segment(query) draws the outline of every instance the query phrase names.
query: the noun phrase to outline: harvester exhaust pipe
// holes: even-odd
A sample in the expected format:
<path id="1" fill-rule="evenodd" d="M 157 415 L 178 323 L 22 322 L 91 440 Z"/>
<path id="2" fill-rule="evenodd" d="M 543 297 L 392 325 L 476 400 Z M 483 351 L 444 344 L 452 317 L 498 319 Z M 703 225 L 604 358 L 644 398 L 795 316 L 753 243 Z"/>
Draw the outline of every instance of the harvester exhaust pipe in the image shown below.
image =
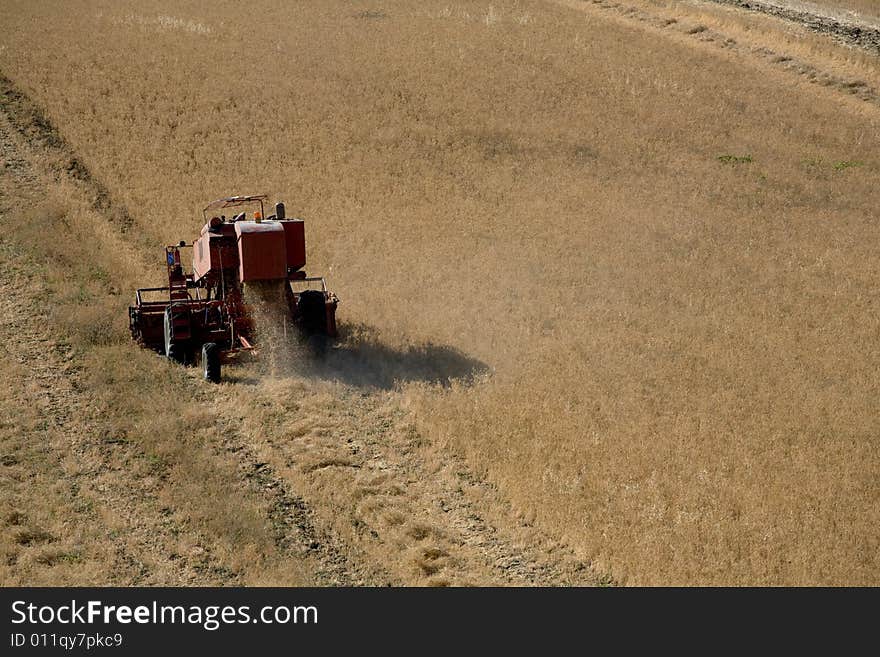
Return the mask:
<path id="1" fill-rule="evenodd" d="M 275 204 L 275 214 L 277 220 L 284 220 L 286 216 L 285 211 L 285 207 L 283 202 L 279 202 Z"/>

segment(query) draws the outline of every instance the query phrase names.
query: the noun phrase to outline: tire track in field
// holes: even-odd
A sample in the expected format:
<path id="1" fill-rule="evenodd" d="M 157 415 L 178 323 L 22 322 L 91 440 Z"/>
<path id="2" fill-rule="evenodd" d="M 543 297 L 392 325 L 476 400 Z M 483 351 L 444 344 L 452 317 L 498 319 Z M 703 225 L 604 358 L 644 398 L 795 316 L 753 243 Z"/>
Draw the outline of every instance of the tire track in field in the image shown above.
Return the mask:
<path id="1" fill-rule="evenodd" d="M 597 574 L 565 546 L 548 538 L 523 521 L 517 521 L 496 488 L 470 474 L 462 460 L 443 452 L 441 464 L 434 461 L 394 391 L 362 390 L 347 384 L 322 382 L 292 375 L 261 378 L 250 370 L 230 370 L 227 382 L 221 385 L 223 401 L 216 400 L 212 409 L 234 431 L 236 449 L 245 449 L 249 464 L 272 474 L 273 485 L 300 492 L 320 525 L 331 529 L 333 535 L 345 539 L 338 549 L 349 553 L 351 562 L 384 567 L 387 584 L 555 586 L 612 583 Z"/>

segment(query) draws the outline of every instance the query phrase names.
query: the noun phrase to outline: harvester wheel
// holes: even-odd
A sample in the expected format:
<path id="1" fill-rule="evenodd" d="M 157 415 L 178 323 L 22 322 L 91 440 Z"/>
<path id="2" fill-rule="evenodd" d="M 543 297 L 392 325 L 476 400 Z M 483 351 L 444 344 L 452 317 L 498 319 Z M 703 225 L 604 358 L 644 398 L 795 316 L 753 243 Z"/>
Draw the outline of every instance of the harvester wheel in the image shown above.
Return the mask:
<path id="1" fill-rule="evenodd" d="M 221 378 L 220 350 L 217 344 L 213 343 L 206 343 L 202 348 L 202 362 L 203 376 L 206 381 L 214 383 L 219 383 Z"/>
<path id="2" fill-rule="evenodd" d="M 165 312 L 164 321 L 164 332 L 165 354 L 168 359 L 179 364 L 184 364 L 186 359 L 186 353 L 183 345 L 172 341 L 171 332 L 171 309 L 169 305 Z"/>
<path id="3" fill-rule="evenodd" d="M 185 364 L 185 354 L 181 345 L 171 343 L 166 349 L 166 357 L 173 362 L 180 364 Z"/>
<path id="4" fill-rule="evenodd" d="M 327 324 L 326 311 L 326 299 L 322 292 L 315 290 L 305 290 L 300 295 L 297 304 L 297 312 L 298 322 L 303 333 L 307 336 L 325 332 Z"/>
<path id="5" fill-rule="evenodd" d="M 314 333 L 307 338 L 307 348 L 309 353 L 313 358 L 320 359 L 326 357 L 329 339 L 328 336 L 322 333 Z"/>

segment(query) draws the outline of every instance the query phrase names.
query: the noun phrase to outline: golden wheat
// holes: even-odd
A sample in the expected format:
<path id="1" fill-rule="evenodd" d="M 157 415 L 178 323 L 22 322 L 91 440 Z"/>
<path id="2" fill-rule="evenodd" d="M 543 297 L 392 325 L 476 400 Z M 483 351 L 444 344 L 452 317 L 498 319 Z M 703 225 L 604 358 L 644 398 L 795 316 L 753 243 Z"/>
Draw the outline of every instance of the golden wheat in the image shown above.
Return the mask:
<path id="1" fill-rule="evenodd" d="M 152 0 L 126 3 L 4 4 L 5 32 L 0 67 L 31 93 L 156 245 L 196 235 L 200 203 L 228 193 L 270 192 L 306 218 L 312 271 L 326 274 L 342 299 L 340 318 L 371 327 L 390 346 L 432 342 L 456 348 L 492 369 L 485 381 L 444 390 L 414 382 L 397 394 L 439 454 L 451 449 L 498 487 L 522 515 L 623 581 L 639 583 L 877 584 L 878 510 L 877 315 L 875 302 L 880 174 L 877 107 L 707 44 L 664 37 L 595 12 L 583 14 L 541 2 L 375 2 L 364 12 L 347 3 L 177 3 Z M 846 54 L 826 59 L 824 44 L 812 52 L 831 67 L 876 77 L 876 59 Z"/>

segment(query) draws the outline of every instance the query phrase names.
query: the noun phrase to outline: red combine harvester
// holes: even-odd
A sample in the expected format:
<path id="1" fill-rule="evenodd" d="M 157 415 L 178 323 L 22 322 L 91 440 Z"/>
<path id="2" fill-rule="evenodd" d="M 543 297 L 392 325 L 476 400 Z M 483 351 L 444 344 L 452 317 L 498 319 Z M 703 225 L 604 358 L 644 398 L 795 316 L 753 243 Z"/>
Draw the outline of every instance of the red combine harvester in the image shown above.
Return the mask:
<path id="1" fill-rule="evenodd" d="M 289 315 L 288 322 L 318 351 L 323 350 L 326 340 L 336 336 L 335 314 L 338 302 L 321 277 L 308 277 L 302 269 L 306 263 L 303 220 L 286 218 L 284 204 L 276 203 L 274 215 L 264 219 L 264 195 L 229 197 L 212 202 L 204 210 L 205 225 L 192 246 L 183 242 L 165 247 L 168 287 L 137 289 L 135 305 L 129 308 L 130 328 L 134 340 L 182 364 L 194 364 L 200 359 L 205 380 L 219 382 L 221 366 L 241 352 L 255 350 L 254 325 L 250 304 L 257 298 L 249 298 L 248 286 L 282 285 Z M 186 273 L 181 260 L 181 248 L 193 247 L 192 273 Z M 250 218 L 244 210 L 230 218 L 216 213 L 222 210 L 243 207 L 253 209 Z"/>

